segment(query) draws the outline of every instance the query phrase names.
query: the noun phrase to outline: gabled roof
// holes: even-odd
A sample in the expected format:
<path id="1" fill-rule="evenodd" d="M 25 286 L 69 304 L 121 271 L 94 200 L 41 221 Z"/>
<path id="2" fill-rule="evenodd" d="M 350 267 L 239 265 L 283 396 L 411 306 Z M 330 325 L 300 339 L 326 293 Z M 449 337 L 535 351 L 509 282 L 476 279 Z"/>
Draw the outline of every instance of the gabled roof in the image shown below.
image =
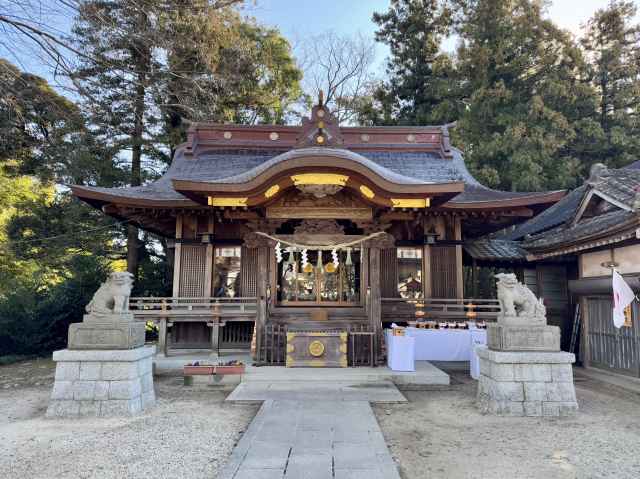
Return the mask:
<path id="1" fill-rule="evenodd" d="M 636 230 L 640 224 L 640 170 L 629 168 L 609 170 L 599 165 L 592 169 L 592 173 L 586 182 L 555 205 L 544 212 L 538 217 L 524 223 L 511 233 L 511 238 L 524 238 L 522 246 L 536 258 L 559 255 L 634 238 Z M 603 203 L 591 211 L 594 216 L 586 217 L 587 206 L 596 198 Z"/>

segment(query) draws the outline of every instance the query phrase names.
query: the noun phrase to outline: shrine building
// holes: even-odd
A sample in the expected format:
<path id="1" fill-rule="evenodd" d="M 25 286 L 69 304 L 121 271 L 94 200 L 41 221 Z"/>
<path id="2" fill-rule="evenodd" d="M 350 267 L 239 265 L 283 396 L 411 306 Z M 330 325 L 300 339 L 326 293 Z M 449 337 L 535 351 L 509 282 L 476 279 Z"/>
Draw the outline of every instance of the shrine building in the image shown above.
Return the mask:
<path id="1" fill-rule="evenodd" d="M 490 315 L 496 301 L 475 299 L 464 292 L 464 265 L 470 256 L 463 248 L 473 240 L 535 216 L 562 198 L 564 191 L 526 193 L 498 191 L 483 186 L 468 172 L 461 152 L 450 145 L 447 126 L 401 127 L 341 127 L 321 101 L 300 126 L 263 125 L 195 124 L 189 128 L 187 142 L 178 147 L 168 171 L 158 180 L 142 186 L 121 188 L 72 186 L 74 195 L 108 215 L 167 238 L 173 252 L 173 297 L 164 298 L 132 298 L 131 307 L 138 318 L 154 321 L 159 327 L 159 352 L 195 348 L 228 349 L 249 348 L 251 342 L 257 363 L 322 366 L 375 365 L 383 355 L 382 327 L 416 317 L 416 300 L 436 316 L 455 320 Z"/>

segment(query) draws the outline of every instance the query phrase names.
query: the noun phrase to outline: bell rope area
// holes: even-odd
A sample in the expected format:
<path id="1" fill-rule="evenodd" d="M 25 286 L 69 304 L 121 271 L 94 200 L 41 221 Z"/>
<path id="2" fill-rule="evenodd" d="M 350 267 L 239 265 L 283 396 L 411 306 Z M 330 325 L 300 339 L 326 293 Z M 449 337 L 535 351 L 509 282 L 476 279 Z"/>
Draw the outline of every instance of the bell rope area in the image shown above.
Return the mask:
<path id="1" fill-rule="evenodd" d="M 245 0 L 0 0 L 0 409 L 0 479 L 476 479 L 640 479 L 640 3 L 626 0 L 535 0 L 249 1 Z"/>

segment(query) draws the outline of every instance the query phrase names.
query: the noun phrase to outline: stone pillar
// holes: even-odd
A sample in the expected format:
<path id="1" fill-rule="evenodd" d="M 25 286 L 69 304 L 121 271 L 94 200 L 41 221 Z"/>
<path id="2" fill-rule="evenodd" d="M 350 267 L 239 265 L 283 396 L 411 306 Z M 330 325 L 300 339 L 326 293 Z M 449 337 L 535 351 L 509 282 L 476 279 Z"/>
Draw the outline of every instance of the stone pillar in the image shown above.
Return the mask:
<path id="1" fill-rule="evenodd" d="M 53 359 L 56 363 L 55 381 L 46 415 L 48 417 L 107 416 L 124 416 L 137 414 L 155 405 L 155 396 L 152 372 L 152 358 L 155 351 L 155 346 L 145 346 L 139 348 L 124 350 L 61 350 L 53 353 Z"/>

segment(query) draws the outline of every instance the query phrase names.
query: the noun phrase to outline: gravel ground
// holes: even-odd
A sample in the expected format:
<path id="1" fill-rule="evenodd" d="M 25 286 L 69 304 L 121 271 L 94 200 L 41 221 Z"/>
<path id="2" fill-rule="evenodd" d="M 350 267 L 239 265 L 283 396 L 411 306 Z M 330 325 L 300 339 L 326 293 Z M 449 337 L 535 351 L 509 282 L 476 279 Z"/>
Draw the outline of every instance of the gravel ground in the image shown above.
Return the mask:
<path id="1" fill-rule="evenodd" d="M 105 419 L 55 420 L 45 419 L 44 414 L 53 382 L 54 364 L 50 361 L 38 360 L 0 367 L 0 478 L 173 478 L 214 478 L 257 410 L 256 406 L 223 403 L 231 388 L 221 389 L 204 386 L 184 389 L 181 378 L 163 378 L 155 381 L 159 405 L 149 412 L 134 418 L 120 419 Z"/>
<path id="2" fill-rule="evenodd" d="M 474 405 L 476 383 L 465 374 L 451 373 L 456 384 L 444 390 L 428 391 L 405 391 L 409 404 L 374 406 L 375 411 L 390 449 L 399 466 L 403 479 L 425 478 L 506 479 L 597 478 L 640 479 L 640 395 L 592 380 L 576 380 L 576 389 L 580 411 L 576 417 L 567 419 L 503 418 L 480 415 Z"/>

